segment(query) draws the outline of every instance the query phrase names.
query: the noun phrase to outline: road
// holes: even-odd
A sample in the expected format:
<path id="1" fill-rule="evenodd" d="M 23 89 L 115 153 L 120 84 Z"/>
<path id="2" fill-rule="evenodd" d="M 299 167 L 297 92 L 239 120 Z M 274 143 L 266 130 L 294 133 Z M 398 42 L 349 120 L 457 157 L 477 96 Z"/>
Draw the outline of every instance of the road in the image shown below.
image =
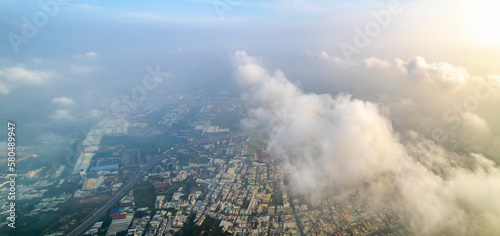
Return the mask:
<path id="1" fill-rule="evenodd" d="M 175 146 L 160 155 L 143 166 L 141 170 L 137 173 L 135 177 L 131 180 L 124 186 L 104 205 L 95 213 L 84 221 L 84 222 L 68 234 L 70 236 L 74 236 L 83 234 L 85 230 L 91 226 L 95 222 L 101 218 L 111 207 L 114 204 L 125 195 L 150 168 L 155 165 L 166 157 L 169 153 L 175 151 Z M 195 141 L 189 144 L 194 144 L 210 142 L 219 139 L 239 137 L 249 135 L 256 132 L 239 132 L 237 133 L 228 134 L 201 139 Z"/>
<path id="2" fill-rule="evenodd" d="M 217 135 L 212 135 L 208 137 L 199 139 L 187 144 L 204 144 L 214 142 L 215 140 L 219 140 L 223 139 L 240 137 L 249 135 L 254 134 L 260 132 L 258 131 L 245 131 L 247 132 L 242 132 L 232 133 Z"/>
<path id="3" fill-rule="evenodd" d="M 95 222 L 103 216 L 111 207 L 115 203 L 120 199 L 136 184 L 138 180 L 142 178 L 145 173 L 153 166 L 165 158 L 169 153 L 174 151 L 174 147 L 164 152 L 160 155 L 143 166 L 133 179 L 131 180 L 124 186 L 104 205 L 95 213 L 84 221 L 84 222 L 68 234 L 70 236 L 83 234 L 85 230 L 91 226 Z"/>
<path id="4" fill-rule="evenodd" d="M 287 193 L 292 211 L 294 215 L 297 226 L 299 230 L 300 235 L 303 236 L 305 235 L 303 229 L 302 223 L 297 214 L 296 211 L 293 201 L 293 197 L 292 193 L 289 188 L 287 191 Z"/>

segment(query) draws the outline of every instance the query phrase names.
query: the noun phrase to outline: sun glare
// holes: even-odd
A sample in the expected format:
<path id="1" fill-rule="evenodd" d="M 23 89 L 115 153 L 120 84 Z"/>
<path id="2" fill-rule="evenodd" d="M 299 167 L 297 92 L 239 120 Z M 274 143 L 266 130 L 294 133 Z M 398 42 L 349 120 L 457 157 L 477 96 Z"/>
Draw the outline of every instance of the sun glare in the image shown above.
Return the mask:
<path id="1" fill-rule="evenodd" d="M 494 0 L 483 0 L 479 1 L 475 1 L 468 6 L 469 9 L 465 9 L 468 13 L 468 29 L 472 37 L 479 41 L 479 42 L 485 46 L 489 46 L 500 47 L 500 29 L 499 25 L 500 23 L 500 1 Z"/>

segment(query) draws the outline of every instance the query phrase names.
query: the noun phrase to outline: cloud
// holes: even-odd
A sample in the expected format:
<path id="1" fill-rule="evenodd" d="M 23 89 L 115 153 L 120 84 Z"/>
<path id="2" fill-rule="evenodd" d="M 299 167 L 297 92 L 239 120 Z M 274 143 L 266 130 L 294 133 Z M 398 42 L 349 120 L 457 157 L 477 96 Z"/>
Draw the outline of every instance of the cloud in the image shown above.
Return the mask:
<path id="1" fill-rule="evenodd" d="M 376 57 L 372 57 L 362 61 L 361 63 L 357 63 L 353 60 L 350 64 L 351 67 L 360 67 L 365 69 L 365 71 L 372 69 L 380 70 L 381 71 L 388 70 L 398 74 L 406 79 L 427 82 L 433 82 L 445 88 L 452 87 L 465 84 L 468 80 L 470 76 L 464 68 L 455 66 L 444 62 L 428 63 L 423 57 L 415 57 L 405 62 L 399 58 L 392 61 L 384 60 Z M 323 51 L 318 57 L 326 60 L 332 58 L 337 58 L 330 56 Z M 334 64 L 347 64 L 342 60 L 338 59 L 333 61 Z"/>
<path id="2" fill-rule="evenodd" d="M 51 103 L 61 106 L 71 106 L 75 104 L 75 101 L 73 99 L 64 96 L 60 97 L 52 98 Z"/>
<path id="3" fill-rule="evenodd" d="M 27 85 L 42 86 L 48 83 L 53 77 L 53 73 L 45 71 L 31 69 L 27 69 L 24 64 L 17 64 L 19 65 L 4 68 L 0 68 L 0 94 L 8 94 L 11 90 L 20 86 Z"/>
<path id="4" fill-rule="evenodd" d="M 77 57 L 80 58 L 94 58 L 98 56 L 98 53 L 97 53 L 93 51 L 90 51 L 82 54 L 78 54 Z"/>
<path id="5" fill-rule="evenodd" d="M 447 63 L 442 62 L 429 64 L 422 57 L 417 57 L 412 59 L 406 63 L 404 65 L 407 70 L 409 75 L 414 78 L 431 80 L 437 83 L 442 85 L 449 86 L 459 85 L 465 83 L 469 76 L 465 69 L 459 67 L 455 67 Z"/>
<path id="6" fill-rule="evenodd" d="M 92 110 L 89 112 L 89 116 L 92 118 L 97 118 L 102 116 L 102 112 L 98 110 L 94 110 L 96 109 Z"/>
<path id="7" fill-rule="evenodd" d="M 471 112 L 464 112 L 466 113 L 462 114 L 463 119 L 463 123 L 461 127 L 461 132 L 465 134 L 467 134 L 468 138 L 474 140 L 483 140 L 491 138 L 491 128 L 487 121 L 483 118 L 476 114 Z M 482 141 L 484 142 L 482 143 L 488 143 L 486 142 Z"/>
<path id="8" fill-rule="evenodd" d="M 97 56 L 97 53 L 96 53 L 92 51 L 90 52 L 85 53 L 85 56 L 89 57 L 93 57 Z"/>
<path id="9" fill-rule="evenodd" d="M 394 130 L 391 113 L 385 113 L 383 107 L 376 103 L 353 98 L 345 93 L 334 96 L 327 94 L 306 93 L 286 78 L 283 72 L 277 70 L 272 74 L 245 53 L 240 51 L 234 54 L 235 59 L 240 62 L 236 70 L 235 77 L 244 89 L 241 96 L 250 108 L 249 117 L 244 123 L 267 127 L 270 131 L 268 149 L 283 163 L 282 167 L 290 177 L 290 183 L 295 190 L 309 193 L 311 195 L 320 195 L 332 189 L 363 188 L 370 194 L 370 206 L 375 209 L 379 206 L 389 206 L 408 217 L 412 229 L 419 235 L 500 235 L 500 188 L 497 183 L 500 178 L 500 170 L 494 162 L 480 154 L 468 154 L 460 155 L 449 151 L 411 129 L 401 133 Z M 449 77 L 454 69 L 444 64 L 428 64 L 419 59 L 409 62 L 412 72 L 421 71 L 428 79 L 445 81 L 451 79 L 438 77 Z M 469 112 L 465 114 L 465 121 L 474 127 L 488 130 L 488 124 L 479 116 Z M 412 99 L 407 99 L 393 106 L 405 109 L 422 105 Z M 380 65 L 386 68 L 400 68 L 384 61 L 370 60 L 371 65 Z M 435 72 L 443 69 L 446 73 Z"/>
<path id="10" fill-rule="evenodd" d="M 63 109 L 58 109 L 60 110 L 56 110 L 51 116 L 52 119 L 58 121 L 73 121 L 75 118 L 71 115 L 69 110 Z"/>
<path id="11" fill-rule="evenodd" d="M 497 76 L 493 75 L 486 78 L 470 75 L 464 68 L 444 62 L 429 62 L 419 56 L 408 60 L 396 59 L 384 59 L 373 57 L 360 61 L 351 61 L 347 63 L 340 60 L 334 60 L 334 55 L 329 58 L 319 58 L 304 60 L 303 65 L 300 69 L 288 68 L 296 79 L 298 72 L 301 78 L 307 78 L 306 88 L 318 91 L 335 93 L 342 92 L 348 92 L 355 97 L 383 105 L 381 112 L 385 115 L 390 114 L 393 126 L 400 132 L 412 129 L 453 151 L 466 152 L 478 152 L 500 164 L 498 140 L 500 140 L 500 132 L 492 130 L 500 124 L 499 116 L 493 112 L 500 101 L 500 81 Z M 468 125 L 463 120 L 467 112 L 475 113 L 488 123 L 489 132 L 470 129 L 462 126 Z M 401 106 L 404 100 L 411 101 L 412 106 Z"/>
<path id="12" fill-rule="evenodd" d="M 376 57 L 370 57 L 372 58 L 365 59 L 363 62 L 363 66 L 368 69 L 389 69 L 398 71 L 398 72 L 407 74 L 408 73 L 406 68 L 404 67 L 405 63 L 405 62 L 400 59 L 396 59 L 392 62 L 387 60 L 383 60 Z"/>
<path id="13" fill-rule="evenodd" d="M 26 69 L 23 64 L 18 64 L 17 66 L 13 66 L 8 68 L 0 69 L 0 80 L 2 80 L 18 84 L 25 84 L 40 85 L 48 81 L 51 77 L 51 73 L 38 70 L 32 70 Z"/>
<path id="14" fill-rule="evenodd" d="M 271 10 L 276 11 L 282 11 L 284 10 L 302 12 L 315 12 L 313 13 L 322 12 L 328 12 L 328 6 L 329 2 L 323 2 L 323 4 L 316 4 L 309 1 L 299 0 L 283 0 L 276 2 L 272 3 L 268 2 L 254 2 L 256 1 L 248 2 L 243 2 L 232 4 L 236 6 L 253 7 L 262 8 Z M 191 2 L 214 5 L 214 1 L 206 0 L 188 0 Z"/>
<path id="15" fill-rule="evenodd" d="M 240 51 L 235 51 L 234 55 L 233 56 L 233 60 L 235 61 L 236 65 L 251 64 L 259 64 L 262 62 L 262 58 L 258 57 L 254 57 L 247 55 L 246 51 L 238 50 Z"/>
<path id="16" fill-rule="evenodd" d="M 149 12 L 129 12 L 124 14 L 124 16 L 130 18 L 134 18 L 146 20 L 159 21 L 170 21 L 173 20 L 163 15 L 158 14 Z"/>
<path id="17" fill-rule="evenodd" d="M 10 91 L 9 90 L 7 86 L 3 84 L 0 84 L 0 93 L 5 94 L 9 94 Z"/>
<path id="18" fill-rule="evenodd" d="M 93 72 L 97 70 L 97 68 L 93 66 L 86 66 L 70 65 L 71 73 L 81 75 L 85 75 Z"/>

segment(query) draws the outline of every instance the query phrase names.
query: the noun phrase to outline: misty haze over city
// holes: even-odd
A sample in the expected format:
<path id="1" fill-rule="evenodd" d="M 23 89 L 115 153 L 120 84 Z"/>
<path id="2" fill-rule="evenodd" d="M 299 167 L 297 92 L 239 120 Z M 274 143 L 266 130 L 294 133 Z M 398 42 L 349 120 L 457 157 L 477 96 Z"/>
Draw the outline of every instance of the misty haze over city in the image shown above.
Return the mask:
<path id="1" fill-rule="evenodd" d="M 4 127 L 0 132 L 2 178 L 0 190 L 2 197 L 0 235 L 500 235 L 500 92 L 500 33 L 498 29 L 500 4 L 491 0 L 469 1 L 333 1 L 311 0 L 248 1 L 244 0 L 128 1 L 32 0 L 24 1 L 0 0 L 0 113 Z"/>

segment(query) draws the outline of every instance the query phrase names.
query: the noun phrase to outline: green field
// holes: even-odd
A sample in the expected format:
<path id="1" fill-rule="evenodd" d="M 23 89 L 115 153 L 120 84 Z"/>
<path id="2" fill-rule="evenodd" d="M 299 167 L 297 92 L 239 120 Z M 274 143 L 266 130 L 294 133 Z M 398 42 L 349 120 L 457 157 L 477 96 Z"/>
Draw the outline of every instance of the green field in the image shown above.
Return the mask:
<path id="1" fill-rule="evenodd" d="M 154 204 L 156 199 L 156 194 L 153 186 L 148 182 L 139 182 L 134 188 L 134 197 L 135 199 L 136 207 L 140 208 L 141 207 L 149 207 L 154 208 Z"/>
<path id="2" fill-rule="evenodd" d="M 191 127 L 189 125 L 193 120 L 194 118 L 198 113 L 201 108 L 201 106 L 192 106 L 189 111 L 184 117 L 184 118 L 180 120 L 173 124 L 173 127 L 176 128 L 187 128 Z"/>
<path id="3" fill-rule="evenodd" d="M 101 142 L 101 145 L 107 145 L 112 146 L 125 144 L 129 145 L 134 148 L 138 148 L 141 152 L 141 154 L 148 155 L 152 155 L 157 154 L 159 147 L 161 150 L 165 150 L 170 149 L 173 145 L 174 137 L 167 134 L 160 134 L 162 135 L 148 136 L 147 137 L 141 136 L 104 136 Z"/>
<path id="4" fill-rule="evenodd" d="M 240 117 L 238 113 L 234 111 L 222 111 L 218 113 L 217 114 L 214 120 L 213 124 L 222 128 L 228 128 L 231 130 L 235 130 L 239 129 L 240 119 Z"/>
<path id="5" fill-rule="evenodd" d="M 221 220 L 217 220 L 210 217 L 206 217 L 206 218 L 201 225 L 202 226 L 195 226 L 197 225 L 193 222 L 196 215 L 192 214 L 194 215 L 189 216 L 185 225 L 181 229 L 180 231 L 175 234 L 176 235 L 180 236 L 189 235 L 201 235 L 201 232 L 204 231 L 204 235 L 225 235 L 222 231 L 222 227 L 219 227 L 220 221 Z M 229 235 L 231 234 L 226 234 Z"/>

